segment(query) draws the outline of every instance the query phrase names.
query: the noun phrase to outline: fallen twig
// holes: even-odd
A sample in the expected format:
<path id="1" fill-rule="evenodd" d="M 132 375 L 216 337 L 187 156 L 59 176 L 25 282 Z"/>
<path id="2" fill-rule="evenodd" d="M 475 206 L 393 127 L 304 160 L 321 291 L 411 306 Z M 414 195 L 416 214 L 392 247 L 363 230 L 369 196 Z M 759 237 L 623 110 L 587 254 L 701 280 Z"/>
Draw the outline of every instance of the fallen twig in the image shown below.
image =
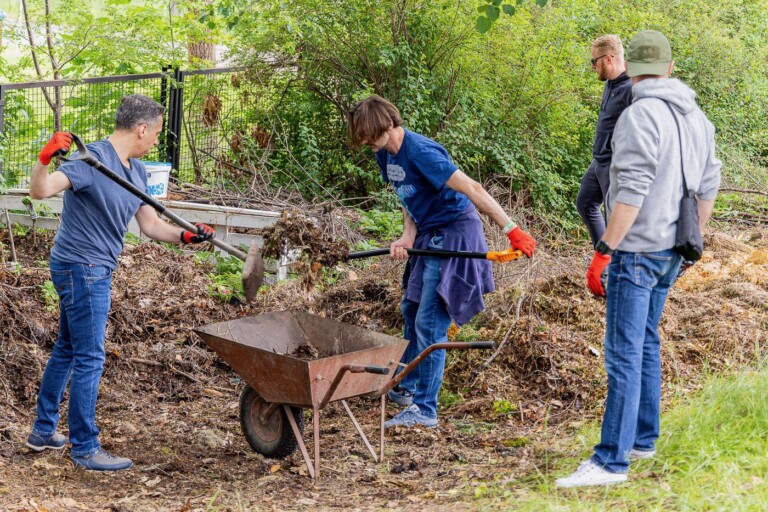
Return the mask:
<path id="1" fill-rule="evenodd" d="M 737 188 L 727 187 L 725 188 L 721 188 L 717 191 L 722 192 L 733 192 L 749 194 L 756 194 L 761 195 L 768 196 L 768 192 L 759 190 L 751 189 L 743 189 Z"/>
<path id="2" fill-rule="evenodd" d="M 471 377 L 473 384 L 481 372 L 489 366 L 501 352 L 505 345 L 508 341 L 512 333 L 515 329 L 518 321 L 520 317 L 521 307 L 526 295 L 521 295 L 517 302 L 515 319 L 507 331 L 503 339 L 494 352 L 489 358 L 472 371 Z"/>

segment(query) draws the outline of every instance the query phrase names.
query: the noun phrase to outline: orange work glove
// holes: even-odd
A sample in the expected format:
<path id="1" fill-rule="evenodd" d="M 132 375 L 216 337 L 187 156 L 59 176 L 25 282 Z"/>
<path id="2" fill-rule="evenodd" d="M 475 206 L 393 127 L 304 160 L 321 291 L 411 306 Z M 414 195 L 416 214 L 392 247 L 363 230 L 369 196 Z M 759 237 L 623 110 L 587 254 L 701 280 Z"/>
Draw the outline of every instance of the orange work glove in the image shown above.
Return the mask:
<path id="1" fill-rule="evenodd" d="M 592 261 L 587 271 L 586 275 L 588 287 L 593 294 L 597 296 L 605 296 L 605 291 L 602 284 L 601 277 L 605 269 L 611 261 L 611 255 L 603 254 L 599 252 L 595 251 Z"/>
<path id="2" fill-rule="evenodd" d="M 209 240 L 215 236 L 215 230 L 211 227 L 203 223 L 194 223 L 198 230 L 195 232 L 191 232 L 187 230 L 182 230 L 180 237 L 182 243 L 190 244 L 191 243 L 200 243 Z"/>
<path id="3" fill-rule="evenodd" d="M 64 155 L 68 152 L 72 142 L 72 134 L 69 132 L 55 132 L 47 144 L 43 148 L 39 154 L 38 158 L 43 165 L 49 165 L 52 158 L 57 155 Z"/>
<path id="4" fill-rule="evenodd" d="M 516 227 L 507 234 L 509 240 L 512 248 L 521 251 L 530 259 L 533 255 L 536 243 L 532 236 L 525 232 L 518 227 Z"/>

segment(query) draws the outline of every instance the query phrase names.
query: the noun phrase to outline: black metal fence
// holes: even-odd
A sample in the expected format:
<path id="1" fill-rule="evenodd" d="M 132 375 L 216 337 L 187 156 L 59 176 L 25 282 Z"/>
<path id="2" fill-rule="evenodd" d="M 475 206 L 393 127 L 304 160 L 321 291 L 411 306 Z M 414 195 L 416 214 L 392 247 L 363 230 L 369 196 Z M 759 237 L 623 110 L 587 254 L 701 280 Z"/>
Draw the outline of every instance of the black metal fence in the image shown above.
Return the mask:
<path id="1" fill-rule="evenodd" d="M 84 141 L 93 141 L 108 136 L 114 128 L 114 113 L 122 96 L 134 93 L 146 94 L 167 107 L 159 145 L 144 160 L 171 162 L 175 179 L 187 182 L 199 182 L 211 179 L 219 161 L 228 159 L 233 133 L 245 133 L 254 98 L 247 82 L 239 79 L 241 71 L 231 68 L 186 71 L 175 69 L 160 73 L 12 84 L 0 84 L 0 186 L 27 188 L 30 171 L 39 151 L 55 130 L 76 132 Z"/>

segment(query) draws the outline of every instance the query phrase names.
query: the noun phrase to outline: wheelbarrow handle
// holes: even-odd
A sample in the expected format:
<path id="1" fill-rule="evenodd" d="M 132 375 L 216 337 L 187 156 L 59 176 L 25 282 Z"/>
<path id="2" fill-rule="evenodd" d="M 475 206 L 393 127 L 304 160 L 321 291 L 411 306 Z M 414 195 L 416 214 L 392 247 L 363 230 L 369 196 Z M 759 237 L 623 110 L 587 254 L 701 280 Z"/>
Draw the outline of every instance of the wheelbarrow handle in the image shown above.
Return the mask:
<path id="1" fill-rule="evenodd" d="M 495 349 L 497 345 L 493 342 L 489 341 L 482 342 L 473 342 L 465 343 L 465 345 L 468 345 L 467 349 Z"/>
<path id="2" fill-rule="evenodd" d="M 486 341 L 488 342 L 452 342 L 436 343 L 428 347 L 420 353 L 391 380 L 382 388 L 368 395 L 374 397 L 380 396 L 386 393 L 397 385 L 417 366 L 431 353 L 436 350 L 457 350 L 480 349 L 494 349 L 496 346 L 494 342 Z"/>
<path id="3" fill-rule="evenodd" d="M 476 252 L 462 251 L 434 250 L 416 249 L 406 249 L 409 255 L 421 256 L 444 257 L 452 257 L 474 259 L 483 259 L 504 262 L 519 258 L 523 255 L 522 251 L 511 249 L 507 249 L 503 251 Z M 375 250 L 362 251 L 349 253 L 347 257 L 348 260 L 379 256 L 390 255 L 390 249 L 373 249 Z"/>
<path id="4" fill-rule="evenodd" d="M 79 137 L 71 132 L 73 142 L 77 148 L 78 152 L 76 156 L 69 157 L 59 156 L 63 161 L 82 161 L 94 168 L 115 182 L 129 192 L 151 206 L 159 213 L 172 221 L 179 226 L 194 233 L 197 233 L 197 227 L 191 223 L 178 216 L 148 194 L 114 172 L 93 156 Z M 246 253 L 214 237 L 208 241 L 215 246 L 240 259 L 245 261 L 247 256 Z"/>
<path id="5" fill-rule="evenodd" d="M 323 409 L 328 403 L 337 389 L 347 372 L 352 373 L 369 373 L 383 375 L 387 375 L 389 372 L 389 368 L 384 366 L 351 364 L 347 364 L 340 367 L 335 377 L 323 398 L 318 405 L 318 409 Z"/>

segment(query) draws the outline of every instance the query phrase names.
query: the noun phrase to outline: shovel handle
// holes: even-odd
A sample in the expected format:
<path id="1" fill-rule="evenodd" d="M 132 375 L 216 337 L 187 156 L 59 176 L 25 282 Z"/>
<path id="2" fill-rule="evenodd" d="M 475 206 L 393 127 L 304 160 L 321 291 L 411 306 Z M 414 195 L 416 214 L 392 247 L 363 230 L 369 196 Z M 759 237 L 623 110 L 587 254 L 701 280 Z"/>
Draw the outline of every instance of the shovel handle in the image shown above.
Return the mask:
<path id="1" fill-rule="evenodd" d="M 67 161 L 82 161 L 94 168 L 103 174 L 129 192 L 154 208 L 157 212 L 166 217 L 182 228 L 192 232 L 197 232 L 197 227 L 170 211 L 158 201 L 145 192 L 123 178 L 107 167 L 97 159 L 93 155 L 78 136 L 72 133 L 72 139 L 77 148 L 79 155 L 72 157 L 68 157 L 60 156 L 61 159 Z M 208 241 L 215 246 L 240 259 L 245 261 L 247 256 L 244 252 L 216 238 L 213 238 Z"/>
<path id="2" fill-rule="evenodd" d="M 503 251 L 479 252 L 454 251 L 440 250 L 406 249 L 409 255 L 440 257 L 453 257 L 475 259 L 485 259 L 493 261 L 504 262 L 519 258 L 524 254 L 520 251 L 509 248 Z M 365 251 L 355 252 L 350 253 L 346 258 L 350 260 L 377 256 L 390 255 L 390 249 L 377 249 Z"/>

